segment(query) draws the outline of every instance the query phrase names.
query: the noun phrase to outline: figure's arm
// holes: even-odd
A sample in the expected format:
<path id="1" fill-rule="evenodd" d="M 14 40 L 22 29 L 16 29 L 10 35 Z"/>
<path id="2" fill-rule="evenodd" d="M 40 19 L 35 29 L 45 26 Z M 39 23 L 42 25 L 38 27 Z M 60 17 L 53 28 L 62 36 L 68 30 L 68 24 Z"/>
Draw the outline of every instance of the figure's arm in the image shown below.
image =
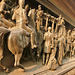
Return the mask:
<path id="1" fill-rule="evenodd" d="M 16 18 L 16 14 L 15 11 L 12 17 L 12 20 L 15 20 Z"/>
<path id="2" fill-rule="evenodd" d="M 5 2 L 3 2 L 1 3 L 0 12 L 2 13 L 5 7 Z"/>

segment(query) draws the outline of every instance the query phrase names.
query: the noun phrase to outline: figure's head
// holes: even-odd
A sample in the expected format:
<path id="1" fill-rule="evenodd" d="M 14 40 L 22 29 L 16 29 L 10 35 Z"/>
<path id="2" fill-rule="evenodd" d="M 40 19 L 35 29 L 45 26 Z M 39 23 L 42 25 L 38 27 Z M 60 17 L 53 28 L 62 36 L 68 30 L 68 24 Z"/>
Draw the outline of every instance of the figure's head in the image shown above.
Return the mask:
<path id="1" fill-rule="evenodd" d="M 29 7 L 28 3 L 25 7 L 25 10 L 28 11 Z"/>
<path id="2" fill-rule="evenodd" d="M 61 19 L 61 15 L 59 15 L 59 19 Z"/>
<path id="3" fill-rule="evenodd" d="M 72 31 L 69 29 L 68 32 L 69 33 Z"/>
<path id="4" fill-rule="evenodd" d="M 51 31 L 51 27 L 48 27 L 48 31 Z"/>
<path id="5" fill-rule="evenodd" d="M 26 0 L 19 0 L 19 5 L 20 7 L 24 7 L 25 1 Z"/>
<path id="6" fill-rule="evenodd" d="M 38 9 L 41 10 L 41 5 L 38 5 Z"/>

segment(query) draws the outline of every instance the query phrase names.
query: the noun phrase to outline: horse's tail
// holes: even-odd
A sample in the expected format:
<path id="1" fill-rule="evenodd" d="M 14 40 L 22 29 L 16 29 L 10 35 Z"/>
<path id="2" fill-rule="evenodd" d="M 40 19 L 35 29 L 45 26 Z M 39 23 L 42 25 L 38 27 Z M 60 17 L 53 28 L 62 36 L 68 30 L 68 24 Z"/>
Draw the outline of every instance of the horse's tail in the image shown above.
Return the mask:
<path id="1" fill-rule="evenodd" d="M 5 40 L 6 38 L 10 32 L 7 28 L 1 27 L 0 28 L 0 46 L 3 46 L 4 42 L 4 38 Z"/>

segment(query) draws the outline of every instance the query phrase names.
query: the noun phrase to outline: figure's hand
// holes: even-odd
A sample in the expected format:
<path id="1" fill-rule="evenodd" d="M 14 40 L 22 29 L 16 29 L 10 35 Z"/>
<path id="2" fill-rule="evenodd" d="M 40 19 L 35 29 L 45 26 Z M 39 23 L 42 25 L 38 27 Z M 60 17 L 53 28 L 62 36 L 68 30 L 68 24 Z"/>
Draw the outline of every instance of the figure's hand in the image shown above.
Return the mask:
<path id="1" fill-rule="evenodd" d="M 8 14 L 10 14 L 10 11 L 7 11 Z"/>
<path id="2" fill-rule="evenodd" d="M 14 10 L 12 7 L 11 11 L 13 12 Z"/>

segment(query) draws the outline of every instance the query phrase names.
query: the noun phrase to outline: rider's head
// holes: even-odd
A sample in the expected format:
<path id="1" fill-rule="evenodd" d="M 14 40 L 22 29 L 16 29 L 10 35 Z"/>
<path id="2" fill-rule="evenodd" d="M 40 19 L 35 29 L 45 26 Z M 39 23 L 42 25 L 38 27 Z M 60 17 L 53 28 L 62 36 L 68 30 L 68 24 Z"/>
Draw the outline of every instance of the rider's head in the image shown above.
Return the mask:
<path id="1" fill-rule="evenodd" d="M 25 10 L 28 11 L 29 7 L 28 3 L 25 7 Z"/>
<path id="2" fill-rule="evenodd" d="M 23 8 L 25 3 L 25 0 L 19 0 L 19 6 Z"/>
<path id="3" fill-rule="evenodd" d="M 51 27 L 48 27 L 48 31 L 50 32 L 51 31 Z"/>
<path id="4" fill-rule="evenodd" d="M 38 5 L 38 9 L 41 10 L 41 5 Z"/>

